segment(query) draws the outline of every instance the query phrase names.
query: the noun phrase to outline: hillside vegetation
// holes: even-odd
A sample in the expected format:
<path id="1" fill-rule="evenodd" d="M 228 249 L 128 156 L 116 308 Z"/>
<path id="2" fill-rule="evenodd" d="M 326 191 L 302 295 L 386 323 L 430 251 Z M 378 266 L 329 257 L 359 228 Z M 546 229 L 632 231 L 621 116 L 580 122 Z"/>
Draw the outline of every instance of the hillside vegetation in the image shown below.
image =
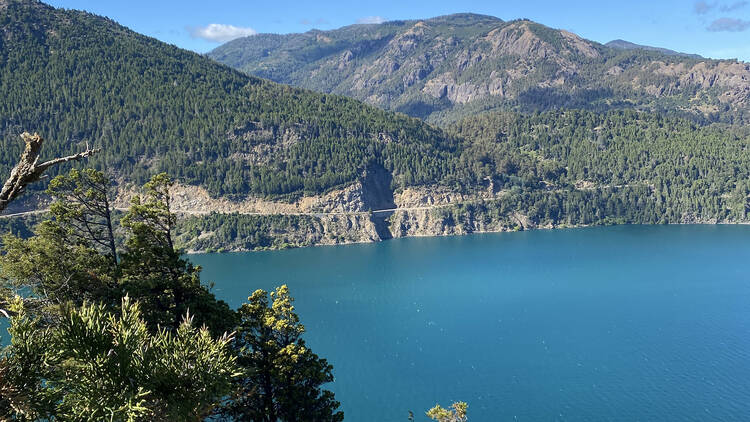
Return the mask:
<path id="1" fill-rule="evenodd" d="M 32 0 L 5 0 L 0 15 L 0 149 L 0 173 L 7 174 L 23 146 L 16 136 L 26 130 L 39 132 L 49 140 L 44 151 L 51 156 L 76 151 L 84 141 L 103 148 L 103 153 L 91 159 L 94 166 L 112 171 L 120 181 L 142 183 L 152 174 L 165 171 L 183 183 L 205 186 L 213 195 L 282 195 L 320 192 L 353 182 L 371 161 L 387 167 L 400 185 L 439 181 L 456 144 L 440 132 L 413 118 L 386 112 L 344 97 L 319 94 L 246 76 L 201 56 L 135 33 L 112 21 L 80 11 L 56 9 Z"/>
<path id="2" fill-rule="evenodd" d="M 474 140 L 471 149 L 474 160 L 485 164 L 486 173 L 497 172 L 498 162 L 503 172 L 509 156 L 519 163 L 526 161 L 536 163 L 535 167 L 518 167 L 517 172 L 527 180 L 539 180 L 538 188 L 548 191 L 563 190 L 602 192 L 630 191 L 641 198 L 630 206 L 628 221 L 640 223 L 666 223 L 724 221 L 744 221 L 747 216 L 750 187 L 750 137 L 745 130 L 714 127 L 702 127 L 688 120 L 632 111 L 615 111 L 604 113 L 570 110 L 563 110 L 525 116 L 512 113 L 485 114 L 454 124 L 451 128 L 455 135 Z M 591 206 L 583 203 L 563 213 Z M 599 217 L 607 216 L 596 211 Z"/>

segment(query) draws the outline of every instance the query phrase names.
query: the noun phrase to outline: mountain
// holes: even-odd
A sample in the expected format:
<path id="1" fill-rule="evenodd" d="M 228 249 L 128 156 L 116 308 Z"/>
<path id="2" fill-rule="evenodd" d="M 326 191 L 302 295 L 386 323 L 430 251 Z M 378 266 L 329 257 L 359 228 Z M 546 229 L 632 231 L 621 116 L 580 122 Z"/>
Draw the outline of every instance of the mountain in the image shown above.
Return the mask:
<path id="1" fill-rule="evenodd" d="M 546 110 L 558 108 L 583 108 L 595 111 L 630 108 L 672 113 L 704 122 L 719 121 L 736 123 L 750 121 L 750 64 L 681 56 L 655 51 L 609 47 L 582 38 L 568 31 L 553 29 L 528 20 L 504 21 L 493 17 L 471 14 L 458 14 L 429 19 L 387 22 L 382 24 L 354 25 L 330 31 L 313 30 L 302 34 L 260 34 L 231 41 L 208 53 L 209 57 L 248 73 L 279 82 L 324 92 L 346 95 L 386 109 L 399 111 L 437 123 L 447 123 L 478 112 L 495 109 L 525 111 Z"/>
<path id="2" fill-rule="evenodd" d="M 617 49 L 630 50 L 638 49 L 647 51 L 651 51 L 661 53 L 666 55 L 686 57 L 697 59 L 703 59 L 703 57 L 699 55 L 695 54 L 682 53 L 664 48 L 642 45 L 637 44 L 623 40 L 619 39 L 608 42 L 605 46 Z"/>
<path id="3" fill-rule="evenodd" d="M 124 207 L 140 182 L 163 170 L 176 180 L 171 206 L 185 218 L 180 219 L 177 240 L 189 250 L 241 250 L 372 241 L 395 237 L 624 223 L 748 222 L 750 185 L 750 136 L 744 127 L 716 124 L 703 126 L 690 119 L 632 110 L 553 110 L 540 113 L 492 112 L 471 116 L 441 128 L 349 98 L 290 87 L 245 74 L 207 58 L 136 33 L 108 19 L 78 11 L 57 9 L 33 0 L 0 0 L 0 165 L 0 172 L 7 174 L 21 151 L 19 132 L 38 131 L 48 140 L 43 151 L 49 156 L 79 151 L 86 142 L 103 150 L 85 163 L 110 172 L 117 182 L 115 206 Z M 440 18 L 421 24 L 408 22 L 349 27 L 352 32 L 399 29 L 389 38 L 376 37 L 360 45 L 392 44 L 398 38 L 406 58 L 426 40 L 417 33 L 444 25 L 455 39 L 432 38 L 429 42 L 446 48 L 470 42 L 485 30 L 497 40 L 524 36 L 513 48 L 539 56 L 534 73 L 545 73 L 555 65 L 573 65 L 584 56 L 594 64 L 608 47 L 590 44 L 568 33 L 549 30 L 528 21 L 506 23 L 490 17 L 465 15 Z M 478 51 L 465 57 L 467 69 L 494 71 L 481 65 L 502 62 L 514 69 L 531 60 L 486 58 Z M 282 61 L 318 55 L 315 43 L 292 51 L 297 56 L 272 55 Z M 27 227 L 7 218 L 0 218 L 1 232 L 28 233 Z M 376 67 L 363 81 L 381 86 Z M 30 208 L 44 206 L 30 200 L 20 205 Z M 468 102 L 464 113 L 481 104 Z M 488 40 L 476 46 L 493 50 Z M 717 79 L 711 95 L 719 91 Z"/>
<path id="4" fill-rule="evenodd" d="M 125 207 L 138 187 L 152 175 L 164 171 L 177 181 L 172 206 L 183 215 L 195 215 L 199 225 L 221 220 L 208 213 L 236 213 L 253 220 L 233 233 L 254 247 L 370 241 L 390 237 L 385 214 L 369 214 L 369 210 L 395 208 L 397 191 L 426 196 L 436 190 L 452 199 L 472 194 L 486 185 L 463 156 L 466 143 L 415 118 L 383 110 L 343 96 L 321 94 L 249 76 L 199 55 L 136 33 L 106 18 L 75 10 L 57 9 L 35 0 L 0 0 L 0 174 L 9 174 L 23 147 L 18 135 L 25 131 L 38 132 L 47 139 L 42 155 L 59 156 L 80 150 L 87 143 L 102 150 L 85 163 L 114 175 L 117 207 Z M 45 195 L 31 195 L 16 203 L 10 213 L 44 208 Z M 189 247 L 195 239 L 210 240 L 213 235 L 187 228 L 179 239 Z M 18 225 L 1 218 L 2 227 L 21 233 Z M 37 193 L 45 186 L 41 183 L 34 186 Z M 49 175 L 71 167 L 63 165 Z"/>
<path id="5" fill-rule="evenodd" d="M 1 0 L 0 5 L 0 117 L 0 173 L 7 174 L 18 157 L 22 144 L 17 135 L 24 131 L 38 132 L 48 139 L 44 153 L 58 155 L 78 150 L 85 141 L 104 149 L 88 163 L 112 171 L 121 184 L 144 182 L 151 174 L 164 171 L 182 183 L 203 188 L 214 197 L 270 197 L 312 195 L 354 183 L 368 167 L 386 167 L 396 186 L 438 181 L 446 175 L 444 162 L 455 156 L 455 143 L 440 131 L 412 118 L 381 110 L 344 97 L 321 94 L 278 84 L 243 74 L 206 58 L 136 33 L 108 19 L 79 11 L 58 9 L 34 0 Z"/>

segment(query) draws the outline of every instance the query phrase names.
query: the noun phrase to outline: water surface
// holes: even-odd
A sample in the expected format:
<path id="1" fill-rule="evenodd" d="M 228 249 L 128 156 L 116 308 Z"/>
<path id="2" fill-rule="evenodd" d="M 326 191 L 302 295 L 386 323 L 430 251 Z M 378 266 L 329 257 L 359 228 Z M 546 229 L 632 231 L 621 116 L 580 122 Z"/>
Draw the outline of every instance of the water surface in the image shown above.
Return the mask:
<path id="1" fill-rule="evenodd" d="M 461 237 L 403 239 L 371 244 L 236 254 L 195 255 L 190 258 L 204 266 L 204 279 L 216 282 L 216 294 L 236 307 L 256 288 L 270 289 L 282 283 L 289 285 L 304 324 L 309 345 L 334 365 L 336 381 L 330 385 L 350 421 L 406 421 L 409 409 L 419 416 L 437 402 L 468 401 L 471 421 L 510 420 L 662 421 L 667 420 L 750 420 L 750 226 L 621 226 L 616 227 L 476 235 Z"/>

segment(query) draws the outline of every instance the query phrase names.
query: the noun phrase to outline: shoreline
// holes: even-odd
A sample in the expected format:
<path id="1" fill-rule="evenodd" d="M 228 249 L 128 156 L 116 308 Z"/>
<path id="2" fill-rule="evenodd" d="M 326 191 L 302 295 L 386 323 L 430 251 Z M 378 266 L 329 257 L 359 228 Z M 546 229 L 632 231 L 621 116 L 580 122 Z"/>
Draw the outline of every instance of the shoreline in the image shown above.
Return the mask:
<path id="1" fill-rule="evenodd" d="M 336 243 L 321 243 L 299 246 L 293 246 L 280 248 L 276 247 L 248 250 L 242 249 L 218 251 L 190 250 L 184 253 L 185 256 L 210 254 L 226 254 L 280 251 L 294 249 L 321 247 L 329 247 L 353 245 L 372 244 L 400 239 L 417 238 L 456 237 L 468 236 L 476 234 L 488 234 L 511 233 L 542 230 L 552 231 L 561 230 L 571 230 L 598 227 L 641 226 L 651 227 L 656 226 L 743 226 L 750 225 L 750 221 L 738 222 L 725 222 L 701 222 L 679 223 L 661 223 L 657 224 L 643 223 L 607 224 L 574 225 L 568 226 L 556 226 L 552 227 L 546 226 L 527 228 L 521 230 L 473 231 L 467 233 L 457 234 L 424 234 L 396 237 L 374 241 L 356 241 Z"/>

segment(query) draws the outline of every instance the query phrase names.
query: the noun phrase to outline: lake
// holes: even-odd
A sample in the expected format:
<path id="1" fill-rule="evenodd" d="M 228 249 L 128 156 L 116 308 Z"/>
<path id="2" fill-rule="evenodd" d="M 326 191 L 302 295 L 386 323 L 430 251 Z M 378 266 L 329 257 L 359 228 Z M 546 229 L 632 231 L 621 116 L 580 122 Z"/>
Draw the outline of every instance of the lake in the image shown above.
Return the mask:
<path id="1" fill-rule="evenodd" d="M 397 239 L 380 243 L 251 253 L 192 255 L 191 259 L 204 267 L 203 279 L 216 282 L 215 293 L 236 308 L 255 288 L 270 289 L 283 283 L 289 285 L 299 313 L 308 330 L 305 337 L 312 349 L 333 364 L 336 381 L 330 385 L 350 421 L 406 421 L 409 409 L 422 421 L 424 412 L 438 402 L 446 406 L 457 400 L 469 402 L 469 421 L 519 420 L 576 421 L 750 420 L 750 226 L 617 226 L 593 228 L 474 235 L 461 237 Z"/>

